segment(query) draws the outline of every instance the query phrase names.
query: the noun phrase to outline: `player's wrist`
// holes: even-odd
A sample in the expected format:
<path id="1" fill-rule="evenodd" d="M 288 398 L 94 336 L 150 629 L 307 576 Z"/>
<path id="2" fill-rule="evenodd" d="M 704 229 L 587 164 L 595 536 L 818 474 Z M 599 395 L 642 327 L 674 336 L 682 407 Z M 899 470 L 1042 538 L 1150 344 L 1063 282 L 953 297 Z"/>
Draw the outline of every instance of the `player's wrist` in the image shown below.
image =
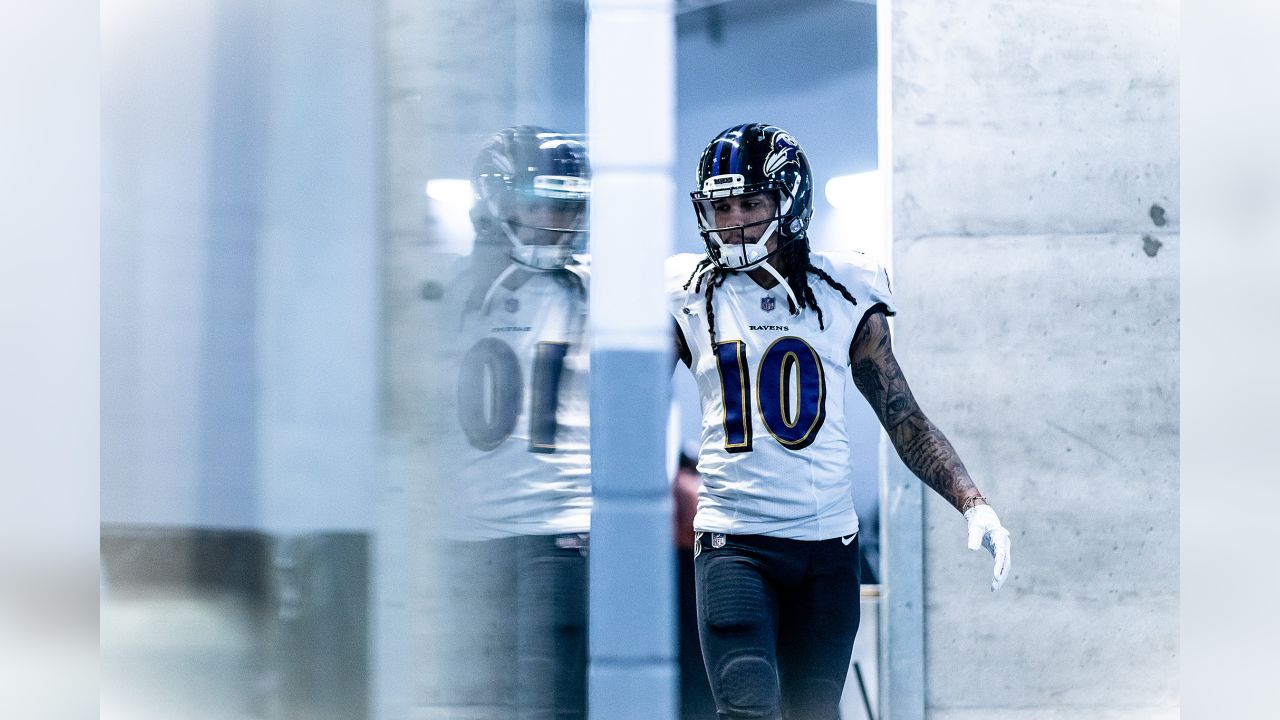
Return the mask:
<path id="1" fill-rule="evenodd" d="M 961 513 L 967 516 L 974 508 L 980 505 L 991 505 L 984 496 L 980 494 L 975 494 L 964 499 L 959 509 Z"/>

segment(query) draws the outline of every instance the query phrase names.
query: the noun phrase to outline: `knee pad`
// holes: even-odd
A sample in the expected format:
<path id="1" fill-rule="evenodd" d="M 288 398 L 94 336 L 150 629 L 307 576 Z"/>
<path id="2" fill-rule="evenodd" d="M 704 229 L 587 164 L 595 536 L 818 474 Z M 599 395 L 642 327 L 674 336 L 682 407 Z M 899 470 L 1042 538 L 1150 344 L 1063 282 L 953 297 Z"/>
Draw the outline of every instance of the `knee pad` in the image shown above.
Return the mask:
<path id="1" fill-rule="evenodd" d="M 779 712 L 779 689 L 776 669 L 761 651 L 743 651 L 724 658 L 717 671 L 717 684 L 721 701 L 727 704 L 729 710 L 737 715 L 745 717 L 775 718 Z"/>

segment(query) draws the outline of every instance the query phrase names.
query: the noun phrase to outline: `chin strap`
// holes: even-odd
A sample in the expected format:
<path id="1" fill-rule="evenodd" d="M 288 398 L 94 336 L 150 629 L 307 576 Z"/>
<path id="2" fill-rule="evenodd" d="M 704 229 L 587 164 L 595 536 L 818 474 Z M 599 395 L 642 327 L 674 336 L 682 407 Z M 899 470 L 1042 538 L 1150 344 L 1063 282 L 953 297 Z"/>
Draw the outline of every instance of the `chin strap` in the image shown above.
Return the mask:
<path id="1" fill-rule="evenodd" d="M 782 275 L 772 264 L 770 260 L 770 255 L 766 255 L 766 257 L 756 263 L 748 264 L 740 268 L 731 268 L 720 266 L 724 269 L 734 272 L 748 272 L 757 268 L 763 269 L 776 279 L 784 289 L 791 301 L 792 307 L 800 309 L 800 303 L 792 288 Z M 762 237 L 767 240 L 776 228 L 778 222 L 776 218 L 766 229 Z M 722 253 L 726 246 L 715 232 L 707 233 L 719 243 Z M 775 255 L 782 249 L 780 245 L 773 253 Z M 764 242 L 751 244 L 764 246 Z M 745 252 L 743 254 L 745 261 Z"/>
<path id="2" fill-rule="evenodd" d="M 692 280 L 696 283 L 703 275 L 717 267 L 728 272 L 749 272 L 755 269 L 762 269 L 775 278 L 783 288 L 790 299 L 793 307 L 800 308 L 800 304 L 798 299 L 790 285 L 782 275 L 772 264 L 768 258 L 748 268 L 738 269 L 727 268 L 713 264 L 707 266 L 693 276 Z"/>
<path id="3" fill-rule="evenodd" d="M 776 279 L 785 290 L 791 301 L 794 308 L 800 309 L 800 304 L 789 283 L 785 280 L 781 274 L 772 264 L 769 260 L 765 260 L 759 267 L 765 270 Z"/>
<path id="4" fill-rule="evenodd" d="M 538 271 L 560 270 L 573 252 L 572 247 L 527 245 L 519 240 L 518 236 L 512 227 L 513 220 L 502 219 L 491 202 L 489 208 L 491 216 L 512 245 L 511 257 L 519 264 L 531 270 Z M 554 247 L 556 251 L 545 253 L 554 261 L 549 267 L 537 263 L 540 248 L 549 250 Z"/>
<path id="5" fill-rule="evenodd" d="M 757 246 L 764 252 L 764 261 L 767 261 L 769 254 L 767 248 L 768 239 L 773 235 L 778 228 L 779 221 L 776 217 L 766 228 L 759 241 L 752 245 Z M 781 236 L 779 233 L 779 243 L 781 243 Z"/>
<path id="6" fill-rule="evenodd" d="M 721 257 L 725 256 L 730 249 L 741 258 L 742 264 L 735 267 L 721 265 L 724 269 L 732 271 L 739 271 L 751 269 L 768 257 L 767 247 L 767 241 L 774 233 L 778 226 L 778 219 L 774 218 L 766 228 L 759 241 L 752 243 L 727 243 L 721 238 L 718 230 L 706 230 L 706 235 L 715 242 Z M 748 256 L 747 248 L 758 248 L 764 256 L 761 260 L 751 261 Z M 741 227 L 735 229 L 742 231 Z"/>
<path id="7" fill-rule="evenodd" d="M 512 263 L 505 268 L 495 279 L 489 287 L 480 305 L 480 312 L 482 315 L 487 314 L 493 298 L 497 290 L 507 278 L 523 266 L 516 263 Z"/>

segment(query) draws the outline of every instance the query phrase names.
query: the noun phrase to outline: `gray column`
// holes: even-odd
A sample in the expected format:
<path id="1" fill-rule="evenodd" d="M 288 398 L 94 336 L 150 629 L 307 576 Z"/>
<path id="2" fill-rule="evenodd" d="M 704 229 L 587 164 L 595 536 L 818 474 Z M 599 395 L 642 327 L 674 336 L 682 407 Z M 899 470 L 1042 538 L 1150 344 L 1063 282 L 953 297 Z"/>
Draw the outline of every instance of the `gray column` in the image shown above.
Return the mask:
<path id="1" fill-rule="evenodd" d="M 915 475 L 905 467 L 885 438 L 880 451 L 885 455 L 882 490 L 881 565 L 883 590 L 880 635 L 880 704 L 883 717 L 895 720 L 922 720 L 924 716 L 925 661 L 924 652 L 924 552 L 922 520 L 923 485 Z"/>
<path id="2" fill-rule="evenodd" d="M 267 153 L 263 161 L 261 234 L 257 252 L 256 305 L 258 525 L 273 535 L 271 570 L 274 616 L 269 628 L 272 691 L 269 718 L 345 719 L 369 716 L 369 584 L 379 413 L 382 108 L 378 31 L 379 3 L 367 0 L 319 4 L 282 0 L 272 4 L 265 76 L 270 100 L 265 127 Z"/>
<path id="3" fill-rule="evenodd" d="M 885 434 L 880 433 L 881 520 L 881 564 L 883 595 L 879 629 L 881 671 L 879 675 L 880 710 L 883 717 L 892 720 L 922 720 L 925 716 L 925 673 L 923 485 L 901 462 Z M 895 66 L 894 4 L 881 0 L 876 11 L 877 39 L 877 119 L 880 166 L 885 183 L 887 266 L 894 272 L 893 242 L 896 236 L 897 205 L 894 201 L 898 181 L 894 162 Z M 890 320 L 897 338 L 896 320 Z"/>
<path id="4" fill-rule="evenodd" d="M 588 11 L 588 119 L 594 170 L 592 233 L 593 272 L 591 306 L 592 360 L 591 395 L 593 494 L 590 582 L 590 715 L 593 720 L 646 720 L 676 717 L 675 616 L 675 583 L 671 537 L 672 509 L 665 461 L 668 388 L 672 362 L 670 328 L 663 295 L 662 262 L 670 247 L 674 112 L 674 25 L 670 0 L 592 0 Z"/>

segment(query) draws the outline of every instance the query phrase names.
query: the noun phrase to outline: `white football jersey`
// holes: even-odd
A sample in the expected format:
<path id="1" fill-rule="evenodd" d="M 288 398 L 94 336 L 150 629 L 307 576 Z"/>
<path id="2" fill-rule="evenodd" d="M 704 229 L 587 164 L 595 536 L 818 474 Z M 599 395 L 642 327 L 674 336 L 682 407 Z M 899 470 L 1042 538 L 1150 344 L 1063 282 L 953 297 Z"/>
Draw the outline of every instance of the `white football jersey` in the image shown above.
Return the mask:
<path id="1" fill-rule="evenodd" d="M 811 307 L 791 316 L 786 291 L 781 285 L 765 290 L 745 273 L 732 273 L 712 293 L 717 346 L 711 348 L 705 293 L 683 288 L 703 254 L 679 254 L 667 259 L 669 306 L 692 355 L 692 370 L 699 390 L 703 418 L 698 469 L 703 479 L 694 526 L 697 531 L 763 535 L 806 540 L 822 540 L 856 533 L 858 525 L 851 493 L 851 461 L 844 412 L 845 395 L 852 386 L 849 355 L 852 339 L 864 315 L 878 306 L 893 315 L 894 309 L 886 270 L 860 253 L 811 253 L 812 262 L 845 286 L 856 301 L 855 306 L 818 276 L 810 273 L 809 282 L 823 314 L 825 329 L 820 329 L 817 312 Z M 858 462 L 874 462 L 875 458 L 858 458 Z"/>
<path id="2" fill-rule="evenodd" d="M 590 466 L 588 425 L 587 266 L 583 262 L 564 272 L 516 271 L 500 284 L 479 286 L 472 273 L 465 271 L 447 295 L 449 306 L 459 308 L 459 327 L 446 369 L 447 379 L 456 384 L 455 432 L 445 441 L 455 494 L 446 501 L 455 507 L 447 534 L 455 539 L 478 540 L 518 535 L 546 535 L 588 532 L 591 507 Z"/>

